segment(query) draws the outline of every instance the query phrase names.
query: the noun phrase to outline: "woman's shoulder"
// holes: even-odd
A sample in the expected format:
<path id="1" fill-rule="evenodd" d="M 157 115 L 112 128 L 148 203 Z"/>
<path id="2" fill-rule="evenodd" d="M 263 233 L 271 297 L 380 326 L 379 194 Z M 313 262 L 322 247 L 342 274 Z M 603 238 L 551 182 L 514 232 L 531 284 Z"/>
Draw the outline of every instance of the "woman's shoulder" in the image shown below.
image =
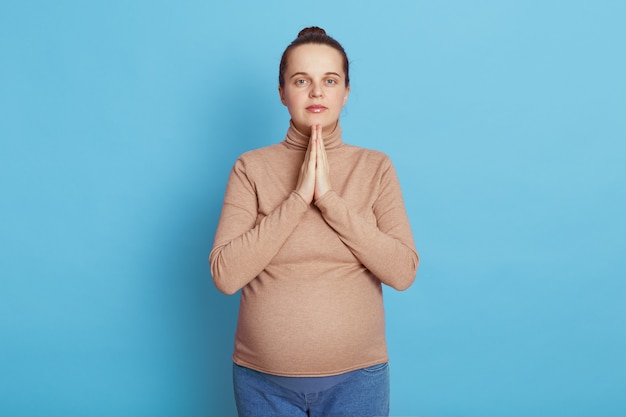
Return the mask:
<path id="1" fill-rule="evenodd" d="M 265 170 L 269 166 L 280 165 L 288 157 L 285 152 L 284 146 L 279 143 L 253 149 L 241 153 L 236 159 L 233 165 L 233 169 L 250 173 Z"/>
<path id="2" fill-rule="evenodd" d="M 343 150 L 347 155 L 352 155 L 357 158 L 365 158 L 372 162 L 376 161 L 380 163 L 391 163 L 390 157 L 383 151 L 344 143 Z"/>
<path id="3" fill-rule="evenodd" d="M 244 152 L 239 155 L 238 160 L 240 160 L 252 162 L 258 160 L 262 160 L 268 158 L 274 157 L 278 157 L 284 153 L 284 147 L 280 143 L 270 145 L 249 150 Z"/>

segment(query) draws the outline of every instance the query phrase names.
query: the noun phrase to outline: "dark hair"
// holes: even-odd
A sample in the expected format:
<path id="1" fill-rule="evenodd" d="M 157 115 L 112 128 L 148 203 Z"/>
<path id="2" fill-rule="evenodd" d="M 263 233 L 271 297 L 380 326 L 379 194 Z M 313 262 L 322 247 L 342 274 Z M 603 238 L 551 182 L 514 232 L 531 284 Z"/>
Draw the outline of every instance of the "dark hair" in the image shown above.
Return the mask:
<path id="1" fill-rule="evenodd" d="M 326 31 L 319 27 L 314 26 L 302 29 L 295 40 L 287 47 L 283 53 L 280 63 L 279 70 L 279 83 L 280 87 L 284 87 L 284 75 L 287 65 L 288 56 L 291 50 L 301 45 L 308 44 L 316 44 L 327 45 L 335 49 L 340 52 L 343 58 L 345 77 L 345 85 L 349 87 L 349 63 L 347 55 L 340 43 L 333 38 L 327 35 Z"/>

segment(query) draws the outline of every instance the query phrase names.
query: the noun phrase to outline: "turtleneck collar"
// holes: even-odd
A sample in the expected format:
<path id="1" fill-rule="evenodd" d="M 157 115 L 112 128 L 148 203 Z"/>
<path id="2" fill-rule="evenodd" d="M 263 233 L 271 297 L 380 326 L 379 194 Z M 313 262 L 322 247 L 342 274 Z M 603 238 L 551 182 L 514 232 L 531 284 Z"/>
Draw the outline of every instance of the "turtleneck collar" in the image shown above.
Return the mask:
<path id="1" fill-rule="evenodd" d="M 293 121 L 290 121 L 290 125 L 286 135 L 285 142 L 288 147 L 296 149 L 306 150 L 308 146 L 310 138 L 310 135 L 306 135 L 301 132 L 294 126 Z M 337 148 L 342 145 L 341 127 L 338 122 L 335 128 L 329 135 L 323 137 L 325 148 L 326 150 Z"/>

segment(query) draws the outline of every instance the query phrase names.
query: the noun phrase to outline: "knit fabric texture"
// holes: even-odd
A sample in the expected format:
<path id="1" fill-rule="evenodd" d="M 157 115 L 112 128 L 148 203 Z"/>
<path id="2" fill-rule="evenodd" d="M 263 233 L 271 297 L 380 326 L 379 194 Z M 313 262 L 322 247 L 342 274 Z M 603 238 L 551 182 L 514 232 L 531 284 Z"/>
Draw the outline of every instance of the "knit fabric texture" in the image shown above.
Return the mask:
<path id="1" fill-rule="evenodd" d="M 245 153 L 238 158 L 233 167 L 227 185 L 221 214 L 209 260 L 214 283 L 220 291 L 231 295 L 241 289 L 240 305 L 233 358 L 236 364 L 271 374 L 289 376 L 323 376 L 334 375 L 388 361 L 381 282 L 398 290 L 407 289 L 414 281 L 419 261 L 396 173 L 390 159 L 383 153 L 345 144 L 339 124 L 324 140 L 329 163 L 332 189 L 311 204 L 307 203 L 294 191 L 309 139 L 290 124 L 285 140 L 277 144 Z"/>

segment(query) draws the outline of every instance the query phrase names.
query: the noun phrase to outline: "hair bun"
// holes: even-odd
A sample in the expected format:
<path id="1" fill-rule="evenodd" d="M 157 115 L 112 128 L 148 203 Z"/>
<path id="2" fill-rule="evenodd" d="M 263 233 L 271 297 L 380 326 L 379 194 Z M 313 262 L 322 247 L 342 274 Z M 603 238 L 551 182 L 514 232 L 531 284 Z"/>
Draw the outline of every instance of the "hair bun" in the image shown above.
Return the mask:
<path id="1" fill-rule="evenodd" d="M 325 30 L 321 28 L 316 26 L 311 26 L 313 27 L 308 27 L 301 30 L 298 34 L 298 38 L 308 35 L 322 35 L 327 36 L 327 34 Z"/>

